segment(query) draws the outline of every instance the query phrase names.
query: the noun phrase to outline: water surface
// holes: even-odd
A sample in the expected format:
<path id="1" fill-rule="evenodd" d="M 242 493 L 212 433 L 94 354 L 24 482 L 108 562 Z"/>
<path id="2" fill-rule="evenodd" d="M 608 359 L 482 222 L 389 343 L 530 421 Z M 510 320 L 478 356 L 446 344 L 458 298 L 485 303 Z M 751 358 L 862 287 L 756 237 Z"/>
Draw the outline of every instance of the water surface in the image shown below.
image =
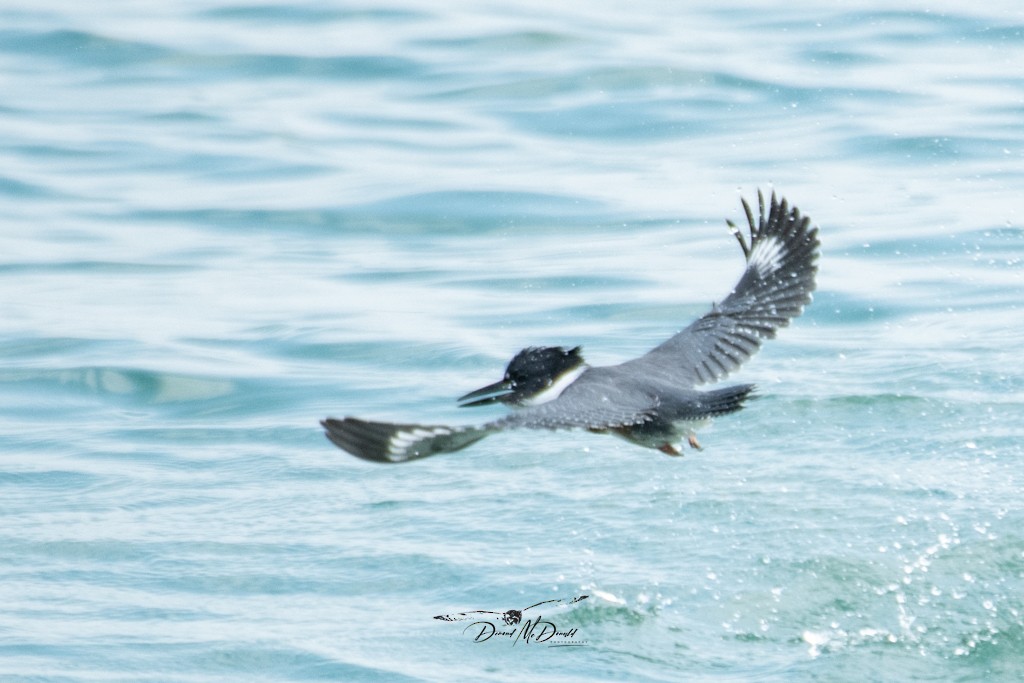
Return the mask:
<path id="1" fill-rule="evenodd" d="M 375 5 L 196 2 L 88 6 L 54 0 L 0 9 L 0 271 L 4 315 L 0 327 L 0 672 L 5 680 L 563 680 L 1016 680 L 1024 666 L 1024 517 L 1021 507 L 1024 382 L 1019 359 L 1024 246 L 1019 199 L 1024 170 L 1024 14 L 1015 4 L 857 3 L 827 9 L 808 3 L 769 9 L 758 3 L 519 3 L 509 8 L 478 1 L 447 9 L 416 1 Z M 616 363 L 648 350 L 724 296 L 743 268 L 741 254 L 723 226 L 759 188 L 780 191 L 821 225 L 823 249 L 817 297 L 807 313 L 734 377 L 758 384 L 763 398 L 701 434 L 706 450 L 675 460 L 599 435 L 514 433 L 495 436 L 463 452 L 391 468 L 363 463 L 331 447 L 316 425 L 326 415 L 459 424 L 498 415 L 457 409 L 453 398 L 499 377 L 509 357 L 526 344 L 582 344 L 591 363 Z M 575 634 L 582 647 L 474 640 L 463 624 L 432 617 L 471 610 L 500 611 L 587 594 L 585 602 L 541 615 Z"/>

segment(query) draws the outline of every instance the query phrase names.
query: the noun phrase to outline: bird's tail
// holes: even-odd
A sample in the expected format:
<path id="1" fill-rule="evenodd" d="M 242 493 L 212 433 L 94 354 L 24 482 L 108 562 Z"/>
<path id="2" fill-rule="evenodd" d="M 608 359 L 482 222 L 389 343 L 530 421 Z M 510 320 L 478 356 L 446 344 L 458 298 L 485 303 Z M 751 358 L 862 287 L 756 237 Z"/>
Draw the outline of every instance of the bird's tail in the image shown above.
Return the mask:
<path id="1" fill-rule="evenodd" d="M 741 384 L 714 390 L 701 392 L 696 410 L 703 417 L 714 417 L 735 412 L 743 408 L 746 400 L 757 397 L 753 392 L 756 386 L 752 384 Z"/>
<path id="2" fill-rule="evenodd" d="M 434 426 L 366 421 L 349 417 L 339 420 L 331 417 L 321 421 L 326 437 L 340 448 L 362 459 L 384 463 L 396 463 L 459 450 L 473 444 L 492 432 L 488 428 Z"/>

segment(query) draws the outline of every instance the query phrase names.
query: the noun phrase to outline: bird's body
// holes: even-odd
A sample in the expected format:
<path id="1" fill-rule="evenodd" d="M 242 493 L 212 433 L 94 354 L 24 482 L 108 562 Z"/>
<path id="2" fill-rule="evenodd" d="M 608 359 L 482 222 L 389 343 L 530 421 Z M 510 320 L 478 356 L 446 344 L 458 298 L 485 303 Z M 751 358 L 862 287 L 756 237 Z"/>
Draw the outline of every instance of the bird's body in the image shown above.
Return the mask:
<path id="1" fill-rule="evenodd" d="M 504 403 L 516 408 L 506 416 L 482 425 L 458 427 L 374 422 L 350 417 L 321 421 L 328 438 L 339 447 L 363 459 L 381 462 L 399 462 L 462 449 L 490 434 L 507 429 L 583 429 L 599 433 L 612 433 L 639 445 L 678 456 L 678 444 L 685 439 L 691 447 L 699 448 L 694 430 L 712 418 L 737 411 L 751 395 L 753 385 L 743 384 L 705 391 L 696 386 L 724 378 L 756 352 L 763 340 L 775 337 L 776 330 L 801 313 L 815 287 L 819 244 L 816 228 L 794 208 L 772 196 L 768 214 L 760 193 L 760 215 L 757 224 L 748 203 L 743 202 L 750 229 L 750 245 L 736 227 L 729 223 L 747 258 L 747 267 L 733 291 L 704 316 L 644 355 L 618 365 L 594 367 L 586 365 L 578 348 L 532 347 L 523 350 L 510 361 L 503 380 L 461 397 L 464 406 Z"/>

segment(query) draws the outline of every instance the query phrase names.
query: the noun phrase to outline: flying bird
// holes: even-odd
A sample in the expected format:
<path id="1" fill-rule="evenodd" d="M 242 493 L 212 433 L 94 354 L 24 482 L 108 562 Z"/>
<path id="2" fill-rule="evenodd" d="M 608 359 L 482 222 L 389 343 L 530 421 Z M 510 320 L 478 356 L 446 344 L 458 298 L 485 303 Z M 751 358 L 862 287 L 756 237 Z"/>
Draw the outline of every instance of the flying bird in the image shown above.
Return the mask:
<path id="1" fill-rule="evenodd" d="M 768 208 L 760 191 L 757 221 L 749 204 L 741 198 L 749 228 L 749 240 L 731 220 L 726 223 L 743 251 L 747 266 L 731 293 L 683 330 L 640 357 L 613 366 L 588 366 L 579 347 L 527 347 L 512 357 L 501 380 L 460 397 L 462 407 L 504 404 L 514 409 L 506 416 L 475 427 L 389 423 L 350 418 L 321 420 L 327 438 L 342 449 L 362 459 L 384 463 L 398 463 L 463 449 L 494 433 L 512 429 L 583 429 L 597 433 L 608 433 L 673 456 L 682 455 L 682 442 L 700 450 L 695 430 L 713 418 L 739 411 L 752 396 L 753 384 L 739 384 L 703 391 L 696 387 L 723 379 L 757 352 L 764 340 L 774 338 L 778 329 L 787 326 L 810 303 L 815 286 L 820 245 L 817 228 L 798 209 L 772 194 Z"/>

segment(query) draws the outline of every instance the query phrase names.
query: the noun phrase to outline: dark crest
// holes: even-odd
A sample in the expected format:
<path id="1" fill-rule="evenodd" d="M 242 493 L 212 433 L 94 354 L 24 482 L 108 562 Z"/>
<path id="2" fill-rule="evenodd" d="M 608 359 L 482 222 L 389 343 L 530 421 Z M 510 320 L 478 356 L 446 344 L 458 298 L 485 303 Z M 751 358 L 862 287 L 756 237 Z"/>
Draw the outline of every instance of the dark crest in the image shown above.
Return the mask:
<path id="1" fill-rule="evenodd" d="M 548 387 L 563 374 L 579 367 L 584 363 L 580 345 L 567 350 L 563 347 L 527 347 L 516 354 L 508 364 L 502 380 L 467 394 L 460 398 L 463 407 L 487 405 L 497 402 L 515 405 L 522 403 Z"/>
<path id="2" fill-rule="evenodd" d="M 549 384 L 565 372 L 574 369 L 584 362 L 580 345 L 568 350 L 563 347 L 527 347 L 514 356 L 506 368 L 505 379 L 512 382 L 514 387 L 526 389 L 530 385 L 535 385 L 538 390 Z"/>

